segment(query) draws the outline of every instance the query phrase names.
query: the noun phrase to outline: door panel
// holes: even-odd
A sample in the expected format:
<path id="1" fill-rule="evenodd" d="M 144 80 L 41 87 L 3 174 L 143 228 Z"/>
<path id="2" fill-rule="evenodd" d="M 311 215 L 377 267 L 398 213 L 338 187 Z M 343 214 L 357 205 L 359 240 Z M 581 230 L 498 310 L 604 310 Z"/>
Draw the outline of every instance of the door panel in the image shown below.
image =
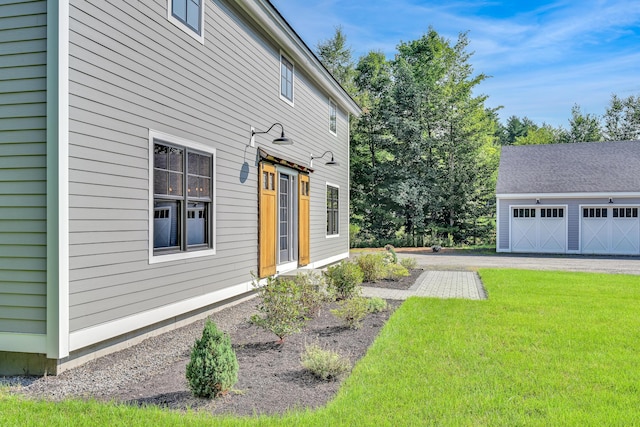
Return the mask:
<path id="1" fill-rule="evenodd" d="M 276 243 L 277 209 L 277 191 L 276 170 L 274 165 L 260 163 L 259 186 L 259 277 L 263 278 L 272 275 L 276 274 Z"/>
<path id="2" fill-rule="evenodd" d="M 299 206 L 299 265 L 304 266 L 309 264 L 310 252 L 310 187 L 309 176 L 299 174 L 298 178 Z"/>

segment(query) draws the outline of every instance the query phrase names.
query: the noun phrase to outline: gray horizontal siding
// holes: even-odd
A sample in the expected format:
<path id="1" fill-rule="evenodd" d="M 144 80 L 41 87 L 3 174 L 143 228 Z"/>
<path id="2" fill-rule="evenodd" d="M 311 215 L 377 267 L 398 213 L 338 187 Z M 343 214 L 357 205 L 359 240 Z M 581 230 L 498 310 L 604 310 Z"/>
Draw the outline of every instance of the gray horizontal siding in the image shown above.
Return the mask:
<path id="1" fill-rule="evenodd" d="M 31 333 L 46 334 L 46 94 L 46 1 L 13 1 L 0 5 L 0 332 Z"/>
<path id="2" fill-rule="evenodd" d="M 311 262 L 321 260 L 348 251 L 348 127 L 346 113 L 339 113 L 337 138 L 328 131 L 328 96 L 316 89 L 296 64 L 295 108 L 279 99 L 279 49 L 265 36 L 253 31 L 226 2 L 218 0 L 206 2 L 205 45 L 200 44 L 166 19 L 166 1 L 128 2 L 109 0 L 100 2 L 71 1 L 70 78 L 70 330 L 74 331 L 250 281 L 250 271 L 257 271 L 257 244 L 258 226 L 256 149 L 248 147 L 250 125 L 261 131 L 280 121 L 296 144 L 279 148 L 268 143 L 277 134 L 256 136 L 258 145 L 277 155 L 308 165 L 309 153 L 320 154 L 330 148 L 343 166 L 331 169 L 318 162 L 311 177 Z M 149 128 L 204 144 L 216 149 L 216 256 L 156 264 L 148 264 L 148 133 Z M 341 236 L 336 239 L 326 239 L 326 180 L 340 186 Z M 240 178 L 244 162 L 249 165 L 250 174 L 243 183 Z"/>

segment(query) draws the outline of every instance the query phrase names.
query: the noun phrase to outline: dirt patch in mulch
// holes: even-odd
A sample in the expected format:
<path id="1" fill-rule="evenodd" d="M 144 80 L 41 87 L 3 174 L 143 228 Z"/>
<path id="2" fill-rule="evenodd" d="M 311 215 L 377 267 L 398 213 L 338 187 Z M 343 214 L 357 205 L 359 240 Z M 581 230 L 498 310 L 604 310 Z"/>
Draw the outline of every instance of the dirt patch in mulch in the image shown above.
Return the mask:
<path id="1" fill-rule="evenodd" d="M 361 286 L 368 287 L 373 287 L 390 289 L 401 290 L 406 290 L 410 288 L 414 284 L 415 284 L 418 278 L 425 270 L 421 268 L 417 268 L 410 270 L 410 276 L 404 277 L 397 280 L 383 279 L 377 282 L 364 282 Z"/>
<path id="2" fill-rule="evenodd" d="M 362 327 L 357 330 L 348 329 L 329 311 L 334 305 L 327 305 L 307 325 L 302 333 L 287 337 L 283 345 L 276 344 L 276 336 L 244 321 L 239 322 L 230 333 L 231 341 L 239 362 L 239 380 L 232 391 L 225 396 L 212 400 L 196 398 L 191 395 L 185 376 L 186 367 L 190 355 L 186 351 L 184 357 L 163 372 L 135 385 L 110 399 L 136 405 L 155 405 L 176 410 L 200 410 L 215 414 L 231 414 L 245 416 L 257 414 L 281 414 L 291 409 L 321 407 L 334 397 L 340 385 L 340 381 L 321 381 L 302 368 L 300 358 L 306 344 L 314 343 L 349 357 L 354 364 L 364 355 L 393 311 L 401 304 L 397 301 L 389 301 L 389 310 L 367 316 Z M 242 304 L 256 304 L 256 299 Z"/>

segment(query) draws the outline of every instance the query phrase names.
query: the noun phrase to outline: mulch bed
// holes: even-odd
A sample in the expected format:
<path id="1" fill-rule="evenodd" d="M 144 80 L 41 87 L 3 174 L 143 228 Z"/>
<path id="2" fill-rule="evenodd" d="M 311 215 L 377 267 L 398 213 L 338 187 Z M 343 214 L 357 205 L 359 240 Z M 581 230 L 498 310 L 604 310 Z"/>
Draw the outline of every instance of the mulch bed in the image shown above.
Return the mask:
<path id="1" fill-rule="evenodd" d="M 362 286 L 369 287 L 374 287 L 390 289 L 402 290 L 406 290 L 410 288 L 415 283 L 418 278 L 425 270 L 421 268 L 414 269 L 410 270 L 410 276 L 400 278 L 399 280 L 395 280 L 384 279 L 377 282 L 366 282 L 362 284 Z"/>
<path id="2" fill-rule="evenodd" d="M 286 338 L 284 344 L 276 344 L 276 336 L 244 321 L 238 324 L 230 333 L 231 341 L 239 362 L 239 380 L 233 391 L 222 397 L 212 400 L 196 398 L 191 395 L 185 377 L 186 366 L 190 354 L 185 353 L 184 358 L 170 366 L 166 371 L 137 384 L 131 388 L 111 398 L 137 405 L 156 405 L 176 410 L 196 409 L 215 414 L 232 414 L 246 416 L 257 414 L 281 414 L 291 409 L 302 408 L 313 408 L 324 406 L 336 393 L 340 385 L 340 381 L 321 381 L 303 369 L 300 363 L 300 356 L 306 344 L 315 343 L 326 349 L 330 349 L 349 357 L 353 364 L 363 356 L 392 312 L 401 304 L 396 301 L 389 301 L 389 311 L 368 315 L 360 329 L 354 330 L 344 327 L 341 322 L 330 313 L 331 306 L 324 307 L 317 316 L 308 323 L 303 332 Z M 242 304 L 256 304 L 256 299 Z"/>

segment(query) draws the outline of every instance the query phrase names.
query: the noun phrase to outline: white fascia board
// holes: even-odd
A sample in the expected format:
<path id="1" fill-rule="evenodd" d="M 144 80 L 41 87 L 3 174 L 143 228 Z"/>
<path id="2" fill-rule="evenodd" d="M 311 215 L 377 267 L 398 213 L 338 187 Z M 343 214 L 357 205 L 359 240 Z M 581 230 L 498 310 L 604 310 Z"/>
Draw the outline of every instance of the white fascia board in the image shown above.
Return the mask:
<path id="1" fill-rule="evenodd" d="M 356 116 L 360 116 L 362 110 L 350 96 L 325 68 L 314 54 L 270 2 L 263 0 L 236 0 L 237 5 L 248 14 L 267 34 L 271 35 L 296 64 L 304 68 L 311 78 L 345 109 L 350 113 Z"/>
<path id="2" fill-rule="evenodd" d="M 593 198 L 626 197 L 628 198 L 633 197 L 640 197 L 640 192 L 600 192 L 596 193 L 582 192 L 580 193 L 534 193 L 500 194 L 496 194 L 496 199 L 509 199 L 546 198 L 544 199 L 553 198 Z"/>
<path id="3" fill-rule="evenodd" d="M 59 359 L 69 356 L 69 160 L 68 156 L 69 150 L 69 0 L 47 2 L 47 141 L 47 319 L 46 352 L 48 358 Z"/>
<path id="4" fill-rule="evenodd" d="M 47 343 L 47 336 L 43 334 L 10 333 L 7 332 L 0 332 L 0 351 L 37 354 L 43 354 L 47 353 L 48 346 Z"/>

